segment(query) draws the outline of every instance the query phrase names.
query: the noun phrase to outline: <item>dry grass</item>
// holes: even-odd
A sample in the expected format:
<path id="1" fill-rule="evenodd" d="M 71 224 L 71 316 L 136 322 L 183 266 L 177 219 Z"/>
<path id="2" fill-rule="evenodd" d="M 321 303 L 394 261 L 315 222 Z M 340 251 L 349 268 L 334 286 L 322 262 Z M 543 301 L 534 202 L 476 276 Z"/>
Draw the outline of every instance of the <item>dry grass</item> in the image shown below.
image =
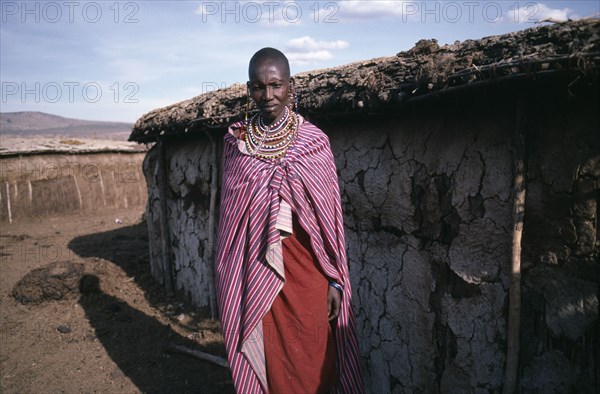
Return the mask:
<path id="1" fill-rule="evenodd" d="M 80 145 L 84 144 L 84 142 L 74 139 L 62 139 L 64 140 L 60 140 L 59 143 L 67 145 Z"/>

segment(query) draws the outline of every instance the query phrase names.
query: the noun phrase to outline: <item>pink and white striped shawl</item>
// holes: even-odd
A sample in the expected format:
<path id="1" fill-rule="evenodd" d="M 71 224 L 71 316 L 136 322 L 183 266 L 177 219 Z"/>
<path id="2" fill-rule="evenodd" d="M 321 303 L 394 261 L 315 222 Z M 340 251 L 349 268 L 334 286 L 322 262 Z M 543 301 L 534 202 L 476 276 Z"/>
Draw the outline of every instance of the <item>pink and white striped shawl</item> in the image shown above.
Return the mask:
<path id="1" fill-rule="evenodd" d="M 265 160 L 242 154 L 238 148 L 238 140 L 231 134 L 232 130 L 241 127 L 241 123 L 233 124 L 224 139 L 223 172 L 221 199 L 221 212 L 218 235 L 216 262 L 216 280 L 217 298 L 226 347 L 234 383 L 238 393 L 268 393 L 262 330 L 262 319 L 285 282 L 284 275 L 280 232 L 276 227 L 280 204 L 282 200 L 291 206 L 298 217 L 299 222 L 311 237 L 311 244 L 323 272 L 330 278 L 343 286 L 342 306 L 334 334 L 336 340 L 339 378 L 332 392 L 345 393 L 364 393 L 360 355 L 356 338 L 354 317 L 351 307 L 352 292 L 349 279 L 338 180 L 328 137 L 317 127 L 304 120 L 301 124 L 297 140 L 281 160 Z"/>

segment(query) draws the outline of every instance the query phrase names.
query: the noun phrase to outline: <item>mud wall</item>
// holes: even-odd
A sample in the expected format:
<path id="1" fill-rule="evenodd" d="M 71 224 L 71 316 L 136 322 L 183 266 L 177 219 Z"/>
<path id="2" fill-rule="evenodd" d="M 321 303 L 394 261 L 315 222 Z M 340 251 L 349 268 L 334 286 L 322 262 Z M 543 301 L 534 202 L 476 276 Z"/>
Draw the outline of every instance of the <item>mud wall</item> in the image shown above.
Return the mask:
<path id="1" fill-rule="evenodd" d="M 504 380 L 511 231 L 512 144 L 516 114 L 514 92 L 493 92 L 436 101 L 425 106 L 407 107 L 393 115 L 313 120 L 329 134 L 338 167 L 359 340 L 366 367 L 365 378 L 369 393 L 423 393 L 500 392 Z M 594 109 L 599 100 L 567 100 L 545 92 L 526 100 L 527 126 L 528 191 L 525 224 L 520 383 L 523 392 L 592 392 L 598 383 L 598 298 L 600 278 L 597 211 L 600 165 L 599 121 Z M 201 308 L 209 305 L 208 213 L 211 175 L 210 142 L 202 135 L 192 142 L 170 142 L 167 149 L 169 230 L 176 282 Z M 162 279 L 160 208 L 157 183 L 157 151 L 149 151 L 144 167 L 149 189 L 148 218 L 153 274 Z"/>
<path id="2" fill-rule="evenodd" d="M 23 218 L 89 212 L 104 208 L 119 208 L 144 207 L 147 199 L 145 181 L 141 170 L 144 153 L 87 153 L 85 154 L 39 154 L 0 158 L 0 221 L 4 222 L 17 221 Z"/>
<path id="3" fill-rule="evenodd" d="M 597 98 L 588 102 L 549 100 L 533 108 L 529 138 L 527 206 L 523 244 L 524 273 L 523 278 L 521 348 L 521 387 L 523 392 L 563 393 L 567 392 L 596 393 L 600 390 L 600 327 L 599 314 L 600 278 L 600 228 L 599 224 L 600 178 L 600 116 L 595 108 L 600 102 Z"/>
<path id="4" fill-rule="evenodd" d="M 511 156 L 507 146 L 510 140 L 512 119 L 502 121 L 476 116 L 464 117 L 449 113 L 433 119 L 420 118 L 347 124 L 344 133 L 335 134 L 332 139 L 340 172 L 350 258 L 362 351 L 367 364 L 367 385 L 373 393 L 426 391 L 454 392 L 479 387 L 486 390 L 497 390 L 501 384 L 504 359 L 505 318 L 503 313 L 506 297 L 510 232 Z M 369 148 L 365 149 L 365 136 L 369 136 Z"/>
<path id="5" fill-rule="evenodd" d="M 183 290 L 199 308 L 210 308 L 210 296 L 209 286 L 211 274 L 207 245 L 208 241 L 209 204 L 211 177 L 211 146 L 207 139 L 200 139 L 192 143 L 188 141 L 170 142 L 166 144 L 166 155 L 168 159 L 165 168 L 168 175 L 168 183 L 165 191 L 167 196 L 167 215 L 172 265 L 171 270 L 176 289 Z M 147 154 L 143 164 L 143 170 L 146 177 L 148 189 L 147 220 L 150 242 L 151 275 L 164 284 L 163 251 L 161 224 L 161 209 L 159 183 L 159 158 L 158 145 L 155 145 Z"/>
<path id="6" fill-rule="evenodd" d="M 515 101 L 504 96 L 495 100 L 448 102 L 446 108 L 432 107 L 386 121 L 379 119 L 343 124 L 331 137 L 338 165 L 346 220 L 349 254 L 362 349 L 367 365 L 367 379 L 371 392 L 499 392 L 503 384 L 507 327 L 508 277 L 510 259 L 512 178 L 512 142 L 515 124 Z M 600 122 L 592 107 L 573 101 L 548 102 L 539 99 L 527 101 L 527 125 L 528 189 L 525 225 L 520 384 L 523 392 L 593 392 L 598 386 L 598 301 L 600 278 L 597 207 L 600 185 Z M 323 125 L 324 129 L 336 128 L 333 123 Z"/>

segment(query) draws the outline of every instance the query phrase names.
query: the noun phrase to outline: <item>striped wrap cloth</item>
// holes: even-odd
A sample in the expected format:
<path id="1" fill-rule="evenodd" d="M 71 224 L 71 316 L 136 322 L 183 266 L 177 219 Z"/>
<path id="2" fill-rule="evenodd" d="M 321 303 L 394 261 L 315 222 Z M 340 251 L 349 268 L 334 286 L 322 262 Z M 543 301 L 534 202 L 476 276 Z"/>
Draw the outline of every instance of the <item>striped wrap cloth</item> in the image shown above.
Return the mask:
<path id="1" fill-rule="evenodd" d="M 322 270 L 328 278 L 342 285 L 343 289 L 341 310 L 334 331 L 337 349 L 338 379 L 332 393 L 363 393 L 362 363 L 356 337 L 354 316 L 351 307 L 352 293 L 349 278 L 338 179 L 328 137 L 318 128 L 300 117 L 300 128 L 295 142 L 283 158 L 276 160 L 261 159 L 242 153 L 241 141 L 232 135 L 242 126 L 241 122 L 231 126 L 224 138 L 223 173 L 215 275 L 218 305 L 228 358 L 236 391 L 243 394 L 268 393 L 265 366 L 262 319 L 285 282 L 282 252 L 282 233 L 278 224 L 280 205 L 289 205 L 297 216 L 300 224 L 311 237 L 311 245 Z"/>

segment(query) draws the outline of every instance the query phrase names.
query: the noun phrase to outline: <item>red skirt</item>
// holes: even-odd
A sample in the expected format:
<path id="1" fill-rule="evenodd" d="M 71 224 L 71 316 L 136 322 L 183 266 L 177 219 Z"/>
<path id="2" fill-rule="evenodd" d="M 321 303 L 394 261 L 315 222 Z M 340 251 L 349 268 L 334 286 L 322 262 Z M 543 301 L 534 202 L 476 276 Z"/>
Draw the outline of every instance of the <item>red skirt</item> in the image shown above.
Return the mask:
<path id="1" fill-rule="evenodd" d="M 316 257 L 312 251 L 309 236 L 294 219 L 294 235 L 283 240 L 283 258 L 285 266 L 285 285 L 274 301 L 270 311 L 263 317 L 263 323 L 266 369 L 270 394 L 307 393 L 327 393 L 336 381 L 336 356 L 332 330 L 328 320 L 327 304 L 328 280 L 318 266 Z"/>

